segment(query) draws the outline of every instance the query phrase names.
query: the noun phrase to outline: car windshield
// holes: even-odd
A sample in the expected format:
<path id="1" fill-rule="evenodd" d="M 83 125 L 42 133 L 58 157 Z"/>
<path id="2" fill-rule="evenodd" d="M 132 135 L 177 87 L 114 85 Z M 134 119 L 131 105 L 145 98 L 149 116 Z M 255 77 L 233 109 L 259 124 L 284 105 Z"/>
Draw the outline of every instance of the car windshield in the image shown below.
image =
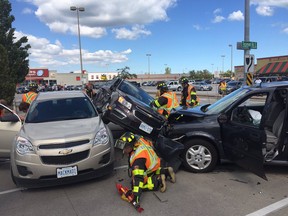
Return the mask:
<path id="1" fill-rule="evenodd" d="M 150 96 L 147 92 L 140 88 L 128 82 L 124 81 L 120 84 L 119 89 L 120 90 L 125 93 L 136 98 L 140 101 L 149 106 L 150 103 L 154 100 L 152 96 Z"/>
<path id="2" fill-rule="evenodd" d="M 204 111 L 207 114 L 217 114 L 221 112 L 228 106 L 233 103 L 233 102 L 239 100 L 237 99 L 241 97 L 244 95 L 249 91 L 250 91 L 249 88 L 239 88 L 238 90 L 234 91 L 228 95 L 227 95 L 214 103 L 207 107 Z"/>
<path id="3" fill-rule="evenodd" d="M 98 116 L 97 112 L 89 99 L 85 97 L 76 97 L 78 98 L 56 99 L 41 101 L 37 101 L 33 102 L 30 108 L 25 121 L 27 123 L 38 123 L 54 121 L 72 120 L 77 119 L 81 119 L 90 118 Z"/>

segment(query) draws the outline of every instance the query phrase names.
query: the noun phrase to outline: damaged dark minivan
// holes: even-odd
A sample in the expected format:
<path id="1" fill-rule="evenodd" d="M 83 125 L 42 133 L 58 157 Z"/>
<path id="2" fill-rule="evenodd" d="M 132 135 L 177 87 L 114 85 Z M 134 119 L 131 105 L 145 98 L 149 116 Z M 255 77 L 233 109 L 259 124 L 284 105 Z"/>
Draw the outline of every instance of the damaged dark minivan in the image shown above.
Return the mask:
<path id="1" fill-rule="evenodd" d="M 119 125 L 125 129 L 149 138 L 156 141 L 159 135 L 178 141 L 184 145 L 184 149 L 181 154 L 182 163 L 188 171 L 193 172 L 200 173 L 212 171 L 218 163 L 225 159 L 233 160 L 235 163 L 265 179 L 264 163 L 281 163 L 288 164 L 287 135 L 287 100 L 288 82 L 275 82 L 253 87 L 244 86 L 224 97 L 212 104 L 208 104 L 186 109 L 182 108 L 173 111 L 167 121 L 149 106 L 153 99 L 148 93 L 126 81 L 121 79 L 115 79 L 100 90 L 94 102 L 98 110 L 103 113 L 103 118 L 107 123 L 112 122 Z"/>

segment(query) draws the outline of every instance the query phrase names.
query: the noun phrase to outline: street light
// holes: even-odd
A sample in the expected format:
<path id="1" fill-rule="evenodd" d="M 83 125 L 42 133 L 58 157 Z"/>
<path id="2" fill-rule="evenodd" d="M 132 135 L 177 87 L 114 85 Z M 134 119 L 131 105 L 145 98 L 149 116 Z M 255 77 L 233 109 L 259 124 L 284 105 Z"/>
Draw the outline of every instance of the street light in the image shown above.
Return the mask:
<path id="1" fill-rule="evenodd" d="M 146 55 L 148 58 L 148 73 L 150 76 L 150 58 L 151 54 L 146 54 Z"/>
<path id="2" fill-rule="evenodd" d="M 83 70 L 82 57 L 81 42 L 80 32 L 79 17 L 79 11 L 82 12 L 86 11 L 85 10 L 85 9 L 86 8 L 82 7 L 71 6 L 70 9 L 72 11 L 76 11 L 77 13 L 78 30 L 78 39 L 79 43 L 80 59 L 81 75 L 82 86 L 83 84 L 84 86 L 83 74 Z"/>
<path id="3" fill-rule="evenodd" d="M 229 44 L 229 46 L 231 49 L 231 78 L 233 75 L 233 45 L 231 44 Z"/>
<path id="4" fill-rule="evenodd" d="M 224 61 L 225 55 L 221 55 L 222 59 L 222 73 L 224 73 Z"/>

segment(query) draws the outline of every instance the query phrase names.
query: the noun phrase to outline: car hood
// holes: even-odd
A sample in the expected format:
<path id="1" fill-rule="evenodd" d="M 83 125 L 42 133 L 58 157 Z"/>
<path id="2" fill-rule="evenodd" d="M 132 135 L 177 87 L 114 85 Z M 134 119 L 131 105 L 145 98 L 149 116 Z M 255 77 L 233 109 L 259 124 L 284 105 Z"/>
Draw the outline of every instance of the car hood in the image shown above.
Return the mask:
<path id="1" fill-rule="evenodd" d="M 202 111 L 208 106 L 210 105 L 208 104 L 206 104 L 204 105 L 197 106 L 193 108 L 184 108 L 180 107 L 175 110 L 170 114 L 168 119 L 169 123 L 173 123 L 177 121 L 177 120 L 180 116 L 185 118 L 185 116 L 195 118 L 201 118 L 207 115 Z"/>
<path id="2" fill-rule="evenodd" d="M 26 137 L 29 140 L 35 145 L 43 141 L 60 139 L 64 141 L 74 137 L 79 137 L 79 139 L 90 139 L 88 140 L 94 139 L 95 136 L 100 127 L 104 127 L 103 123 L 99 117 L 90 118 L 65 121 L 59 121 L 40 123 L 30 123 L 24 124 L 20 132 L 20 136 Z"/>

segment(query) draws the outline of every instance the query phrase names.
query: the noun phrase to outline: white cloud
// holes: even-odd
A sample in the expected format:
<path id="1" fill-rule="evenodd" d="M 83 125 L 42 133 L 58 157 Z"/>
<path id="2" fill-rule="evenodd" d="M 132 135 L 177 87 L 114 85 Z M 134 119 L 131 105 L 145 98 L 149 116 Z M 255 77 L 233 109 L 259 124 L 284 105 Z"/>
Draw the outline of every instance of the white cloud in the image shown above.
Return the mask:
<path id="1" fill-rule="evenodd" d="M 116 29 L 112 29 L 112 32 L 116 34 L 116 38 L 119 39 L 125 39 L 134 40 L 138 38 L 142 35 L 149 35 L 152 33 L 149 31 L 144 29 L 144 26 L 136 25 L 134 26 L 133 26 L 131 30 L 129 30 L 125 28 Z"/>
<path id="2" fill-rule="evenodd" d="M 218 14 L 222 12 L 222 9 L 220 8 L 218 8 L 214 10 L 213 13 L 214 14 Z"/>
<path id="3" fill-rule="evenodd" d="M 283 31 L 284 33 L 288 34 L 288 27 L 286 28 L 284 28 Z"/>
<path id="4" fill-rule="evenodd" d="M 266 16 L 273 16 L 275 9 L 273 9 L 277 7 L 282 8 L 288 8 L 288 1 L 286 0 L 251 0 L 251 4 L 254 5 L 256 5 L 256 11 L 259 15 Z"/>
<path id="5" fill-rule="evenodd" d="M 224 19 L 225 21 L 225 17 L 221 16 L 215 16 L 213 20 L 211 21 L 214 23 L 219 23 L 223 21 Z"/>
<path id="6" fill-rule="evenodd" d="M 131 26 L 140 26 L 159 21 L 165 21 L 169 20 L 166 11 L 170 8 L 176 6 L 177 0 L 151 0 L 147 1 L 139 0 L 113 0 L 105 1 L 85 0 L 77 5 L 84 7 L 85 11 L 79 13 L 81 29 L 81 34 L 95 38 L 99 38 L 105 36 L 107 32 L 106 28 L 112 28 L 116 29 L 120 27 L 119 32 L 116 36 L 123 39 L 127 34 L 126 38 L 130 39 L 136 37 L 137 39 L 137 30 L 131 29 L 133 30 L 126 30 Z M 43 1 L 39 0 L 27 0 L 37 7 L 37 9 L 35 13 L 38 18 L 49 27 L 51 31 L 63 33 L 69 32 L 67 33 L 78 34 L 75 30 L 77 25 L 76 12 L 74 11 L 70 11 L 70 6 L 74 5 L 73 2 L 54 0 L 47 0 Z M 142 29 L 139 34 L 150 35 L 149 31 Z"/>
<path id="7" fill-rule="evenodd" d="M 266 16 L 273 16 L 274 12 L 274 9 L 272 7 L 268 6 L 260 5 L 262 6 L 258 6 L 256 9 L 256 11 L 259 15 Z"/>
<path id="8" fill-rule="evenodd" d="M 202 29 L 200 25 L 196 24 L 192 26 L 194 27 L 193 28 L 197 30 L 201 30 Z"/>
<path id="9" fill-rule="evenodd" d="M 36 63 L 38 66 L 45 67 L 53 67 L 69 65 L 79 65 L 79 48 L 68 49 L 64 49 L 64 48 L 59 40 L 56 40 L 55 43 L 51 43 L 48 39 L 44 38 L 38 38 L 34 36 L 30 35 L 26 35 L 21 32 L 15 31 L 16 40 L 24 36 L 27 36 L 28 42 L 31 46 L 31 49 L 29 49 L 29 60 Z M 103 63 L 119 63 L 127 61 L 128 59 L 127 55 L 133 52 L 130 48 L 121 52 L 114 52 L 110 50 L 101 50 L 94 52 L 89 52 L 88 50 L 82 49 L 82 57 L 86 64 L 96 64 L 103 65 Z"/>
<path id="10" fill-rule="evenodd" d="M 32 9 L 28 8 L 24 8 L 22 11 L 23 14 L 33 14 L 34 12 Z"/>
<path id="11" fill-rule="evenodd" d="M 244 20 L 244 16 L 242 12 L 239 10 L 235 12 L 234 12 L 230 14 L 229 13 L 228 20 L 233 21 L 240 21 Z"/>

